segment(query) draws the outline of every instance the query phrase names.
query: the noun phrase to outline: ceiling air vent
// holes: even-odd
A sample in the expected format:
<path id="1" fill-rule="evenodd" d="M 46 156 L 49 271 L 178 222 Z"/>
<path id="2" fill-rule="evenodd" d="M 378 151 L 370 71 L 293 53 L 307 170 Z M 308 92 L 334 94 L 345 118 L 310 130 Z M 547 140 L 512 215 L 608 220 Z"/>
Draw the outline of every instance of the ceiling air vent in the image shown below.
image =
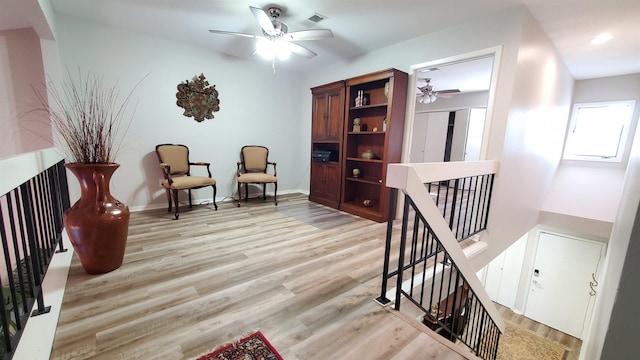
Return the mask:
<path id="1" fill-rule="evenodd" d="M 327 17 L 323 15 L 317 13 L 313 13 L 315 14 L 308 18 L 308 20 L 314 22 L 314 23 L 318 23 L 323 20 L 327 19 Z"/>

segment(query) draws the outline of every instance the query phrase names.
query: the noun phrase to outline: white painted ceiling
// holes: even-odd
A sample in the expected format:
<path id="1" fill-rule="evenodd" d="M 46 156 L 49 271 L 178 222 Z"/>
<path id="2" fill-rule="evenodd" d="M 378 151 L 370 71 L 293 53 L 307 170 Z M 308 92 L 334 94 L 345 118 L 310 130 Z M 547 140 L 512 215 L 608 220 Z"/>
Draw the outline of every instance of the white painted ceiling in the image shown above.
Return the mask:
<path id="1" fill-rule="evenodd" d="M 284 12 L 280 19 L 289 27 L 289 32 L 325 27 L 333 31 L 334 39 L 298 42 L 319 54 L 312 59 L 294 56 L 285 65 L 294 71 L 302 71 L 352 57 L 405 40 L 478 18 L 517 5 L 526 5 L 554 44 L 575 78 L 584 79 L 640 72 L 640 0 L 457 0 L 453 1 L 431 0 L 276 0 Z M 56 12 L 97 22 L 125 28 L 214 50 L 236 57 L 249 58 L 253 51 L 254 39 L 209 33 L 209 28 L 260 35 L 260 28 L 248 6 L 265 8 L 272 4 L 259 0 L 49 0 Z M 38 0 L 0 0 L 0 31 L 33 26 Z M 613 40 L 600 46 L 592 46 L 589 41 L 597 34 L 605 31 L 613 33 Z M 315 24 L 307 19 L 315 13 L 325 15 L 327 19 Z M 254 61 L 265 61 L 256 57 Z"/>

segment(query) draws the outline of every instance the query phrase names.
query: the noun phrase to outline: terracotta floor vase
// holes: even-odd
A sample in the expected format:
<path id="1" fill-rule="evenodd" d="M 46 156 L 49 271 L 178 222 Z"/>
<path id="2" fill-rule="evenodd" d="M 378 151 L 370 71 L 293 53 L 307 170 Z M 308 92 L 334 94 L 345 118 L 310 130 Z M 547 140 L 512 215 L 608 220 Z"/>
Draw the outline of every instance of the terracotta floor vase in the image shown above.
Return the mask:
<path id="1" fill-rule="evenodd" d="M 64 165 L 78 178 L 81 189 L 81 197 L 64 215 L 64 225 L 76 253 L 85 271 L 90 274 L 99 274 L 112 271 L 120 267 L 123 261 L 126 245 L 130 215 L 129 208 L 111 195 L 109 186 L 111 177 L 120 164 L 91 164 L 69 163 Z"/>

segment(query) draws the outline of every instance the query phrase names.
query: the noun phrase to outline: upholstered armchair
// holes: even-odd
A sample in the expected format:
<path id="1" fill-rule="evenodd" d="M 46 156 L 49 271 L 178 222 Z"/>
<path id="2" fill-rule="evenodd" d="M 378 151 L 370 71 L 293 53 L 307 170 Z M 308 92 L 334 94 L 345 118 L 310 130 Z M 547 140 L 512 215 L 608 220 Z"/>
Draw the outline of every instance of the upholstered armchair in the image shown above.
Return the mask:
<path id="1" fill-rule="evenodd" d="M 164 177 L 162 184 L 166 191 L 168 202 L 168 211 L 172 212 L 172 196 L 175 209 L 175 219 L 179 219 L 179 210 L 178 191 L 187 189 L 189 198 L 189 207 L 192 207 L 192 201 L 191 190 L 211 186 L 213 189 L 213 203 L 216 211 L 218 207 L 215 200 L 217 191 L 216 185 L 216 181 L 212 176 L 209 162 L 191 162 L 189 159 L 189 150 L 187 146 L 179 144 L 161 144 L 156 146 L 155 150 L 159 160 Z M 206 168 L 208 176 L 191 176 L 191 166 L 201 166 Z"/>
<path id="2" fill-rule="evenodd" d="M 267 147 L 255 145 L 248 145 L 242 147 L 240 155 L 242 160 L 237 163 L 237 172 L 238 196 L 240 201 L 242 197 L 241 187 L 244 186 L 245 197 L 245 201 L 248 201 L 248 184 L 262 184 L 263 196 L 263 200 L 266 200 L 266 185 L 270 183 L 274 184 L 274 202 L 277 206 L 277 178 L 276 163 L 268 160 L 269 151 Z M 273 175 L 267 172 L 268 165 L 272 165 L 273 171 Z"/>

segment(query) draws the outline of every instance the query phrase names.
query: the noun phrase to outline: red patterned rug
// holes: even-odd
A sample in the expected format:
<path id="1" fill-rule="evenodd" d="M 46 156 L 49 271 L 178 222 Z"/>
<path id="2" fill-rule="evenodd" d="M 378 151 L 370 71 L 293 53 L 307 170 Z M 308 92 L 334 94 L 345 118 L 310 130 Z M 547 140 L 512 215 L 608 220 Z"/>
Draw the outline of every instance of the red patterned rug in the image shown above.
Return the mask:
<path id="1" fill-rule="evenodd" d="M 261 332 L 258 331 L 233 343 L 225 345 L 206 355 L 201 356 L 196 360 L 243 360 L 247 359 L 256 360 L 284 360 L 281 356 L 269 342 Z"/>

